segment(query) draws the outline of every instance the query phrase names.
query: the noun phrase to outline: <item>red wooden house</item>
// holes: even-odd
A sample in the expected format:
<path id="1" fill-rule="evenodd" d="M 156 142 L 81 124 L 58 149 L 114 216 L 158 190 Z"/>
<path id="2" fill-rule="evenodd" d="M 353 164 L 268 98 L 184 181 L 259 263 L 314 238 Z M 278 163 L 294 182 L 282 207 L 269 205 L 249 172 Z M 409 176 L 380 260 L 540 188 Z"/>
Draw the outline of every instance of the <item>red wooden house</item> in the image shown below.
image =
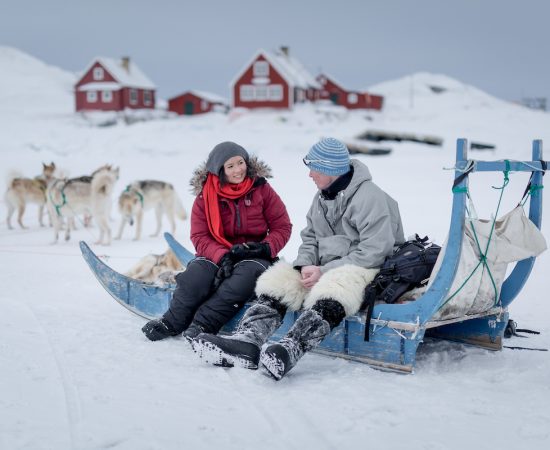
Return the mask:
<path id="1" fill-rule="evenodd" d="M 289 55 L 288 47 L 281 47 L 280 51 L 274 52 L 259 50 L 238 74 L 230 84 L 232 96 L 232 107 L 258 108 L 292 108 L 294 104 L 318 99 L 321 86 L 317 81 L 303 66 L 299 61 Z"/>
<path id="2" fill-rule="evenodd" d="M 127 57 L 118 60 L 111 58 L 100 57 L 93 60 L 75 86 L 75 93 L 76 111 L 88 111 L 92 110 L 105 111 L 121 111 L 127 108 L 132 109 L 153 109 L 155 105 L 155 86 L 143 72 Z"/>
<path id="3" fill-rule="evenodd" d="M 321 99 L 331 100 L 334 104 L 343 106 L 349 109 L 368 109 L 381 110 L 383 105 L 383 98 L 382 96 L 370 94 L 366 92 L 353 91 L 343 88 L 341 84 L 337 82 L 332 78 L 324 74 L 322 74 L 317 77 L 317 81 L 321 84 L 322 88 L 320 94 Z"/>
<path id="4" fill-rule="evenodd" d="M 176 113 L 180 115 L 191 115 L 204 113 L 212 111 L 228 112 L 229 106 L 227 100 L 215 94 L 201 91 L 191 90 L 168 100 L 168 110 Z"/>

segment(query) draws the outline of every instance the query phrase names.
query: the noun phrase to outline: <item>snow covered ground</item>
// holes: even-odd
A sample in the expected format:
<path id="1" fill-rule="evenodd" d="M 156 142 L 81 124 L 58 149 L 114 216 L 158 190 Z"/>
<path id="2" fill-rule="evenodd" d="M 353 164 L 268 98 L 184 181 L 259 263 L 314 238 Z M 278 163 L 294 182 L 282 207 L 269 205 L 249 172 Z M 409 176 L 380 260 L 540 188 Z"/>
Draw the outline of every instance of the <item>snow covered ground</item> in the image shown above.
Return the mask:
<path id="1" fill-rule="evenodd" d="M 546 449 L 550 443 L 550 357 L 548 352 L 510 350 L 491 352 L 458 344 L 432 341 L 420 347 L 415 374 L 407 376 L 381 372 L 358 363 L 308 354 L 286 378 L 277 383 L 258 372 L 215 368 L 201 363 L 181 338 L 151 343 L 139 331 L 144 321 L 118 306 L 98 284 L 80 255 L 78 240 L 93 243 L 98 236 L 98 228 L 79 228 L 70 241 L 52 246 L 53 230 L 37 226 L 36 205 L 28 207 L 24 219 L 28 229 L 7 230 L 5 202 L 0 204 L 0 311 L 0 449 L 63 449 L 320 449 L 370 448 L 383 449 Z M 541 138 L 550 146 L 550 114 L 532 111 L 497 99 L 443 75 L 417 74 L 369 88 L 387 98 L 384 112 L 344 112 L 337 109 L 302 106 L 291 112 L 263 112 L 159 119 L 147 122 L 99 127 L 74 114 L 71 90 L 75 76 L 7 47 L 0 47 L 0 166 L 6 176 L 12 168 L 30 177 L 39 174 L 41 163 L 53 161 L 72 176 L 87 174 L 106 162 L 121 166 L 117 195 L 131 180 L 148 178 L 172 181 L 189 211 L 193 200 L 187 184 L 192 172 L 215 144 L 228 139 L 238 142 L 270 164 L 276 177 L 270 181 L 287 205 L 294 224 L 293 237 L 281 255 L 290 261 L 295 255 L 305 214 L 315 190 L 300 159 L 320 136 L 332 136 L 346 140 L 368 129 L 436 136 L 445 140 L 442 148 L 412 143 L 393 143 L 391 156 L 359 156 L 370 168 L 376 182 L 399 201 L 406 234 L 426 234 L 440 244 L 445 239 L 450 218 L 452 170 L 457 137 L 496 145 L 496 151 L 471 151 L 472 159 L 531 159 L 531 140 Z M 550 305 L 547 288 L 550 259 L 548 251 L 540 257 L 525 288 L 509 310 L 520 326 L 541 331 L 539 336 L 506 340 L 506 344 L 550 349 Z M 162 239 L 146 237 L 134 243 L 133 232 L 127 229 L 124 237 L 109 247 L 91 246 L 117 270 L 124 271 L 149 252 L 160 253 L 167 248 Z M 497 191 L 490 187 L 502 183 L 502 174 L 475 175 L 471 179 L 472 194 L 480 216 L 489 217 L 497 202 Z M 520 200 L 528 176 L 517 173 L 508 187 L 502 212 L 507 211 Z M 189 223 L 178 222 L 177 239 L 189 246 Z M 550 205 L 546 198 L 542 232 L 549 238 Z M 153 232 L 155 219 L 148 214 L 143 235 Z M 111 225 L 118 227 L 119 215 L 114 206 Z"/>

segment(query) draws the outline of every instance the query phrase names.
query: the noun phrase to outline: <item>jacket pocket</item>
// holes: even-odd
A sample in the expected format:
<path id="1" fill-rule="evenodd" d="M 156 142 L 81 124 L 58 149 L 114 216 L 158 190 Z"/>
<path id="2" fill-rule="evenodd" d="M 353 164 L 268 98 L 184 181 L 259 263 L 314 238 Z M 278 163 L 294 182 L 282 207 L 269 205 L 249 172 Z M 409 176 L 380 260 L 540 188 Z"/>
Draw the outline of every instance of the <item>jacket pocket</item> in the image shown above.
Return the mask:
<path id="1" fill-rule="evenodd" d="M 327 264 L 329 262 L 343 257 L 349 254 L 352 241 L 350 238 L 344 235 L 337 235 L 319 239 L 319 257 L 321 265 Z"/>

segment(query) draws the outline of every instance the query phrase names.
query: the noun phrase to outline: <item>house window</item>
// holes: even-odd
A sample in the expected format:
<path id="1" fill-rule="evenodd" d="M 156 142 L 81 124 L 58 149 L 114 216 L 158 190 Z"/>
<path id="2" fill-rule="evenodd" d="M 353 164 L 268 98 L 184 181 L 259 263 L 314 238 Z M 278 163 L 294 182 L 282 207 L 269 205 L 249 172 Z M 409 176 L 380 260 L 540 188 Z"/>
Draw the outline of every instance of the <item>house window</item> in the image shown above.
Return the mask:
<path id="1" fill-rule="evenodd" d="M 281 101 L 283 98 L 283 90 L 282 85 L 270 85 L 269 88 L 268 94 L 269 100 L 274 101 Z"/>
<path id="2" fill-rule="evenodd" d="M 97 100 L 97 92 L 95 91 L 87 91 L 87 95 L 86 98 L 88 103 L 95 103 Z"/>
<path id="3" fill-rule="evenodd" d="M 240 88 L 240 97 L 241 101 L 253 101 L 254 99 L 254 87 L 251 85 L 241 85 Z"/>
<path id="4" fill-rule="evenodd" d="M 349 93 L 347 99 L 349 104 L 356 104 L 358 102 L 358 98 L 357 94 L 353 93 Z"/>
<path id="5" fill-rule="evenodd" d="M 93 80 L 103 80 L 104 76 L 104 71 L 102 67 L 95 67 L 93 71 Z"/>
<path id="6" fill-rule="evenodd" d="M 267 90 L 267 86 L 257 86 L 256 89 L 255 95 L 255 99 L 258 101 L 263 101 L 267 100 L 267 96 L 268 92 Z"/>
<path id="7" fill-rule="evenodd" d="M 151 91 L 145 91 L 143 92 L 144 104 L 147 105 L 151 105 L 152 103 L 152 95 Z"/>
<path id="8" fill-rule="evenodd" d="M 256 77 L 267 77 L 269 74 L 269 65 L 267 61 L 258 61 L 254 63 L 253 68 L 253 75 Z"/>
<path id="9" fill-rule="evenodd" d="M 305 92 L 303 90 L 299 89 L 297 92 L 296 99 L 297 97 L 297 102 L 303 102 L 305 99 Z"/>
<path id="10" fill-rule="evenodd" d="M 111 102 L 113 98 L 112 91 L 102 91 L 101 97 L 102 101 L 102 102 L 107 103 Z"/>
<path id="11" fill-rule="evenodd" d="M 136 89 L 130 89 L 129 94 L 129 101 L 131 105 L 136 105 L 138 101 L 138 93 Z"/>
<path id="12" fill-rule="evenodd" d="M 202 100 L 201 103 L 201 110 L 204 111 L 208 109 L 208 102 L 204 100 Z"/>

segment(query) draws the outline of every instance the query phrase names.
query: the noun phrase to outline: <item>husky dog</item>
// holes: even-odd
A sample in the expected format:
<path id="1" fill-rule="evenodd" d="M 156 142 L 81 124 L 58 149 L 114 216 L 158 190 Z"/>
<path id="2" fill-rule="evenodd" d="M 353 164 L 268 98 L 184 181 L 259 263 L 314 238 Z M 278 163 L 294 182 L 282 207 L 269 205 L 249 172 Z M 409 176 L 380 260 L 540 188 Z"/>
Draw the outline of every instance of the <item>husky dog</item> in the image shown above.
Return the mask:
<path id="1" fill-rule="evenodd" d="M 150 237 L 158 236 L 160 232 L 163 212 L 166 214 L 170 223 L 172 235 L 175 233 L 175 214 L 182 220 L 186 220 L 186 213 L 179 198 L 174 189 L 172 184 L 161 181 L 151 180 L 140 180 L 132 182 L 120 195 L 118 200 L 120 212 L 122 216 L 119 231 L 115 239 L 120 239 L 126 223 L 133 225 L 134 217 L 136 218 L 136 234 L 134 240 L 139 240 L 141 235 L 143 216 L 144 211 L 155 208 L 157 225 L 156 230 Z"/>
<path id="2" fill-rule="evenodd" d="M 146 282 L 154 283 L 160 285 L 164 285 L 168 283 L 175 283 L 175 275 L 179 272 L 183 270 L 183 267 L 174 254 L 169 248 L 167 251 L 162 254 L 149 254 L 144 257 L 124 275 L 126 276 Z"/>
<path id="3" fill-rule="evenodd" d="M 15 210 L 18 210 L 17 222 L 21 228 L 27 228 L 22 224 L 22 219 L 27 203 L 35 203 L 39 205 L 38 217 L 40 226 L 44 226 L 43 221 L 43 217 L 44 207 L 46 203 L 46 190 L 48 185 L 54 178 L 54 173 L 56 169 L 55 163 L 51 161 L 51 165 L 42 163 L 43 167 L 42 174 L 33 178 L 24 178 L 13 173 L 8 177 L 7 190 L 4 197 L 8 208 L 7 223 L 9 229 L 13 229 L 11 222 L 11 218 Z"/>
<path id="4" fill-rule="evenodd" d="M 56 179 L 47 190 L 47 205 L 54 224 L 54 244 L 58 241 L 59 232 L 61 228 L 63 216 L 68 219 L 65 234 L 65 240 L 69 240 L 71 229 L 74 223 L 73 217 L 82 213 L 93 216 L 100 230 L 100 236 L 96 244 L 110 245 L 111 239 L 111 231 L 109 223 L 109 216 L 111 208 L 113 187 L 119 176 L 119 168 L 114 168 L 110 165 L 105 165 L 93 172 L 91 176 L 85 176 L 68 179 Z"/>

